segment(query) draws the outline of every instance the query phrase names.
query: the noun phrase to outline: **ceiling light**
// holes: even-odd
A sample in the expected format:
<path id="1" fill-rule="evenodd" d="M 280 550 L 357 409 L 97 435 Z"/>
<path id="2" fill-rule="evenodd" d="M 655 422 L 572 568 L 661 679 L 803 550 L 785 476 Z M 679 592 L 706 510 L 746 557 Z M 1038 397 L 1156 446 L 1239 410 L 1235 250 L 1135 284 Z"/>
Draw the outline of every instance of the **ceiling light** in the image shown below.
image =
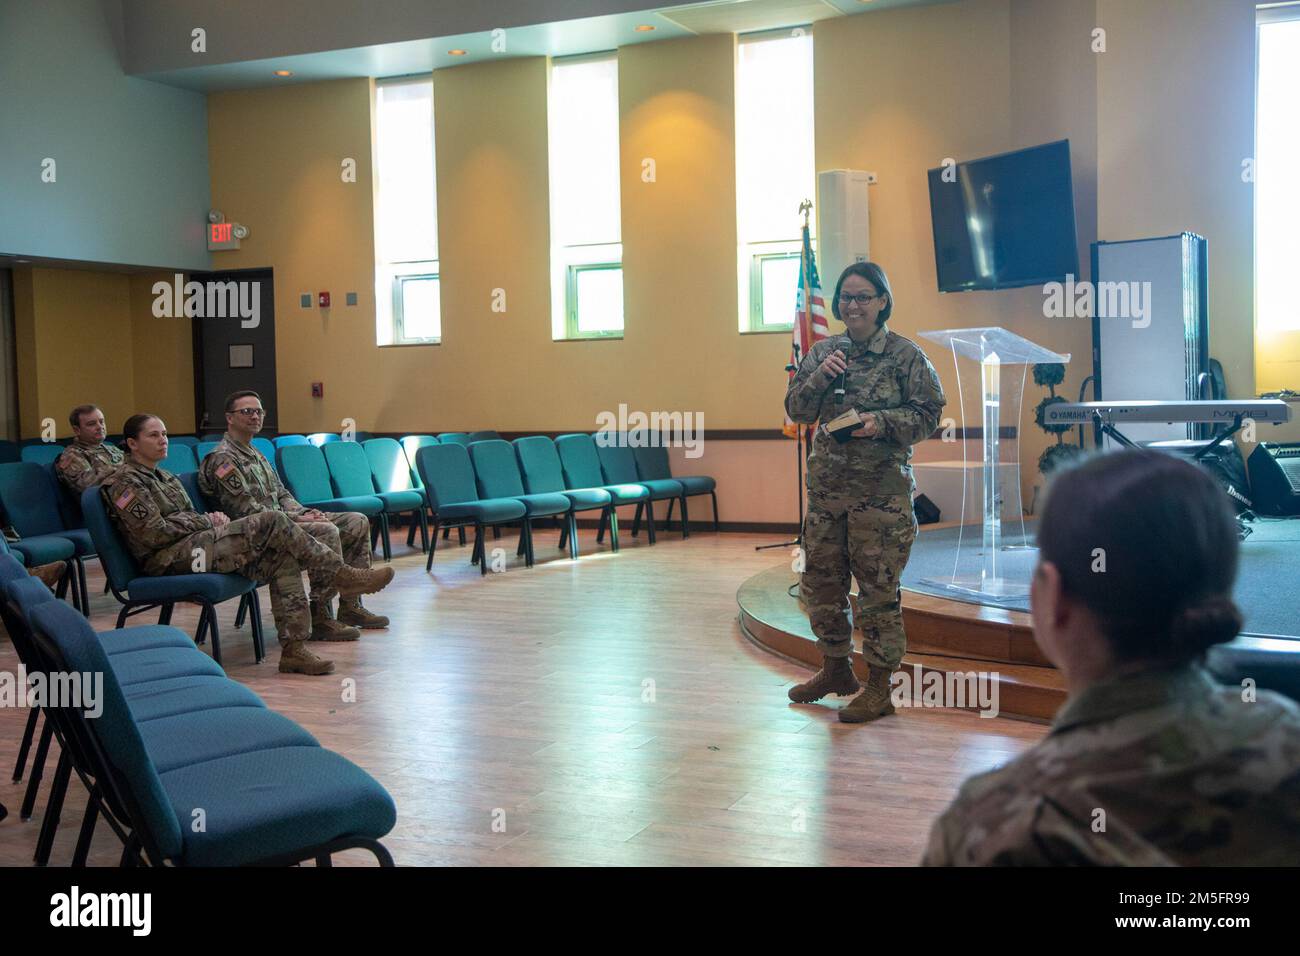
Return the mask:
<path id="1" fill-rule="evenodd" d="M 293 75 L 292 71 L 286 70 L 275 70 L 273 72 L 275 76 L 280 77 L 288 77 Z"/>
<path id="2" fill-rule="evenodd" d="M 657 28 L 655 26 L 646 24 L 640 24 L 635 27 L 636 32 L 647 32 L 655 30 Z"/>
<path id="3" fill-rule="evenodd" d="M 462 56 L 467 55 L 468 50 L 460 49 L 453 49 L 448 51 L 449 55 L 456 56 Z"/>

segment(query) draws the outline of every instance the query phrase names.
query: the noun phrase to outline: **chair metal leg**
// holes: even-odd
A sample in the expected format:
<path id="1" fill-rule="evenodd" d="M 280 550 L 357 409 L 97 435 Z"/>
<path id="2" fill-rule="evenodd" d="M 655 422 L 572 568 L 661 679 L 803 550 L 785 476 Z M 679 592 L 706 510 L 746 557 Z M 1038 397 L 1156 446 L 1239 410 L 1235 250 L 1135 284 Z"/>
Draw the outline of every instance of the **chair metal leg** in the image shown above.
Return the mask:
<path id="1" fill-rule="evenodd" d="M 382 552 L 385 561 L 391 561 L 391 547 L 390 532 L 388 516 L 387 512 L 381 512 L 379 516 L 380 528 L 380 541 L 382 545 Z"/>
<path id="2" fill-rule="evenodd" d="M 37 866 L 47 866 L 53 846 L 54 837 L 59 825 L 61 813 L 72 769 L 70 758 L 65 751 L 60 755 L 37 842 L 34 859 Z"/>
<path id="3" fill-rule="evenodd" d="M 212 658 L 219 666 L 222 662 L 220 641 L 217 617 L 215 607 L 210 604 L 205 604 L 204 609 L 207 615 L 208 621 L 208 628 L 210 633 L 212 645 Z"/>
<path id="4" fill-rule="evenodd" d="M 646 525 L 649 544 L 654 545 L 656 541 L 655 521 L 653 507 L 653 501 L 649 499 L 645 500 L 646 514 Z"/>
<path id="5" fill-rule="evenodd" d="M 244 594 L 240 599 L 234 624 L 237 629 L 242 627 L 249 603 L 249 594 Z"/>
<path id="6" fill-rule="evenodd" d="M 458 531 L 459 543 L 462 546 L 467 543 L 466 534 L 466 530 L 464 526 L 460 526 L 457 530 Z"/>
<path id="7" fill-rule="evenodd" d="M 419 528 L 421 537 L 421 545 L 422 551 L 428 551 L 430 547 L 429 535 L 427 518 L 423 506 L 417 512 Z M 414 532 L 414 525 L 411 530 Z M 408 546 L 411 544 L 408 539 Z"/>
<path id="8" fill-rule="evenodd" d="M 452 529 L 448 525 L 443 531 L 443 541 L 449 540 L 449 536 Z M 462 538 L 460 542 L 461 544 L 465 543 L 463 539 L 463 530 L 462 533 Z"/>
<path id="9" fill-rule="evenodd" d="M 712 500 L 713 518 L 714 531 L 716 532 L 720 531 L 720 528 L 718 514 L 718 506 L 717 502 L 716 491 L 710 492 Z"/>
<path id="10" fill-rule="evenodd" d="M 494 540 L 500 539 L 501 535 L 501 529 L 499 525 L 492 526 L 493 536 Z"/>
<path id="11" fill-rule="evenodd" d="M 523 531 L 523 527 L 521 524 L 521 532 L 519 538 L 516 556 L 519 557 L 524 555 L 526 542 L 526 536 Z"/>
<path id="12" fill-rule="evenodd" d="M 77 579 L 77 586 L 79 594 L 80 608 L 84 616 L 89 617 L 90 615 L 88 587 L 86 581 L 86 577 L 84 561 L 79 557 L 74 557 L 73 561 L 76 569 Z"/>
<path id="13" fill-rule="evenodd" d="M 565 547 L 569 537 L 569 529 L 567 523 L 561 526 L 560 531 L 560 536 L 558 546 L 562 551 Z"/>
<path id="14" fill-rule="evenodd" d="M 487 572 L 485 547 L 484 526 L 476 521 L 475 534 L 476 547 L 479 557 L 479 564 L 481 576 L 485 576 Z M 499 528 L 494 526 L 494 530 L 499 532 Z"/>
<path id="15" fill-rule="evenodd" d="M 121 629 L 123 626 L 128 616 L 129 608 L 127 605 L 123 605 L 121 608 L 115 625 L 116 629 Z"/>
<path id="16" fill-rule="evenodd" d="M 327 853 L 316 855 L 315 862 L 318 867 L 332 867 L 332 859 L 331 855 Z"/>
<path id="17" fill-rule="evenodd" d="M 253 640 L 255 655 L 255 663 L 261 663 L 265 658 L 265 646 L 260 607 L 260 598 L 255 587 L 248 595 L 249 603 L 249 610 L 250 628 Z"/>
<path id="18" fill-rule="evenodd" d="M 535 566 L 535 554 L 532 522 L 529 518 L 525 517 L 521 527 L 521 533 L 524 537 L 525 541 L 525 551 L 526 567 L 531 568 Z"/>
<path id="19" fill-rule="evenodd" d="M 687 502 L 687 498 L 684 494 L 680 499 L 681 509 L 681 515 L 682 537 L 684 539 L 689 538 L 690 534 L 689 529 L 689 523 Z"/>
<path id="20" fill-rule="evenodd" d="M 676 499 L 669 499 L 669 508 L 662 527 L 662 530 L 668 530 L 670 526 L 674 506 Z"/>
<path id="21" fill-rule="evenodd" d="M 158 623 L 161 625 L 170 625 L 174 608 L 174 604 L 169 603 L 161 606 Z M 119 623 L 118 627 L 123 626 Z"/>
<path id="22" fill-rule="evenodd" d="M 56 598 L 63 600 L 67 593 L 69 586 L 74 579 L 74 573 L 70 562 L 65 562 L 65 567 L 58 580 L 54 591 Z"/>
<path id="23" fill-rule="evenodd" d="M 598 524 L 598 531 L 596 540 L 598 545 L 603 542 L 607 521 L 611 508 L 604 508 L 601 512 Z"/>
<path id="24" fill-rule="evenodd" d="M 632 537 L 637 537 L 639 530 L 645 502 L 643 501 L 637 503 L 633 522 Z"/>
<path id="25" fill-rule="evenodd" d="M 571 510 L 567 517 L 567 521 L 569 534 L 569 546 L 570 556 L 572 560 L 577 560 L 579 556 L 579 549 L 577 529 L 576 513 Z"/>
<path id="26" fill-rule="evenodd" d="M 619 549 L 619 533 L 617 513 L 615 508 L 611 506 L 608 510 L 608 516 L 610 531 L 611 548 L 614 553 L 618 553 Z"/>
<path id="27" fill-rule="evenodd" d="M 12 779 L 14 783 L 20 782 L 24 774 L 28 755 L 35 735 L 35 730 L 41 713 L 40 709 L 34 707 L 30 711 L 18 754 Z"/>
<path id="28" fill-rule="evenodd" d="M 53 723 L 47 717 L 42 728 L 42 732 L 39 740 L 23 802 L 20 808 L 20 819 L 25 821 L 30 819 L 33 813 L 36 800 L 53 734 Z"/>
<path id="29" fill-rule="evenodd" d="M 480 556 L 483 548 L 483 542 L 482 537 L 483 527 L 481 523 L 475 522 L 475 539 L 471 555 L 471 565 L 479 563 Z"/>
<path id="30" fill-rule="evenodd" d="M 74 868 L 85 868 L 90 847 L 98 817 L 99 807 L 96 799 L 97 793 L 92 793 L 87 805 L 76 847 L 72 864 Z"/>
<path id="31" fill-rule="evenodd" d="M 207 636 L 207 629 L 208 623 L 206 605 L 202 605 L 201 611 L 194 638 L 196 645 L 201 645 L 206 642 Z"/>
<path id="32" fill-rule="evenodd" d="M 432 534 L 429 548 L 427 550 L 428 554 L 426 562 L 426 572 L 431 571 L 432 565 L 436 550 L 439 524 L 435 517 L 432 527 Z M 444 535 L 451 529 L 447 527 L 444 531 Z"/>

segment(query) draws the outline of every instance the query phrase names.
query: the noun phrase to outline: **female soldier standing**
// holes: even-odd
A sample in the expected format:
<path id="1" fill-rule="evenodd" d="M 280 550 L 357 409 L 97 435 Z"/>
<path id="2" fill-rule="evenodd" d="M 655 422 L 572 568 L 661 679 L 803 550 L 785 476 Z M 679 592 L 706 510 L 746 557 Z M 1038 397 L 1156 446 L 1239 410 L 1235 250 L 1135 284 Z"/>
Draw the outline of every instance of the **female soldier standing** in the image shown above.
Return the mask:
<path id="1" fill-rule="evenodd" d="M 851 666 L 850 575 L 858 581 L 859 595 L 853 621 L 862 632 L 863 658 L 871 667 L 866 689 L 838 714 L 841 721 L 865 722 L 893 713 L 889 681 L 905 650 L 899 579 L 918 530 L 912 507 L 911 446 L 933 434 L 946 399 L 933 366 L 917 345 L 886 328 L 894 302 L 884 269 L 873 263 L 854 263 L 840 275 L 832 302 L 833 315 L 846 325 L 846 334 L 830 336 L 812 346 L 789 385 L 784 405 L 791 420 L 800 423 L 828 422 L 849 410 L 857 413 L 862 423 L 843 444 L 819 428 L 808 461 L 808 509 L 803 528 L 805 564 L 800 591 L 825 664 L 809 681 L 789 689 L 790 700 L 806 704 L 832 693 L 846 695 L 860 690 Z"/>

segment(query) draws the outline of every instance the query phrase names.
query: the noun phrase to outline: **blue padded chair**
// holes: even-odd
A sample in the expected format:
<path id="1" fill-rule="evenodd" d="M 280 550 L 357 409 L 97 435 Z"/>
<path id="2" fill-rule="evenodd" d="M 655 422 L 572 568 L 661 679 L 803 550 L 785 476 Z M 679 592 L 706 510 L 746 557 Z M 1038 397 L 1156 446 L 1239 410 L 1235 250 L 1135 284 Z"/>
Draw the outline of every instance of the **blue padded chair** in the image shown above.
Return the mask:
<path id="1" fill-rule="evenodd" d="M 287 435 L 280 435 L 273 439 L 273 443 L 276 449 L 289 446 L 309 444 L 307 437 L 299 434 L 289 434 Z"/>
<path id="2" fill-rule="evenodd" d="M 637 483 L 647 488 L 651 502 L 665 500 L 680 500 L 684 516 L 686 512 L 685 493 L 681 483 L 671 479 L 659 479 L 641 480 L 638 475 L 635 456 L 624 433 L 602 433 L 592 436 L 606 481 L 612 483 Z M 682 531 L 683 538 L 689 537 L 689 528 L 683 520 Z M 634 537 L 638 522 L 634 519 Z M 648 517 L 648 524 L 653 524 L 653 517 Z"/>
<path id="3" fill-rule="evenodd" d="M 168 455 L 158 463 L 158 467 L 172 474 L 177 475 L 197 471 L 198 467 L 198 460 L 194 448 L 181 444 L 174 444 L 169 442 Z"/>
<path id="4" fill-rule="evenodd" d="M 486 574 L 483 534 L 484 527 L 497 526 L 524 518 L 526 511 L 524 504 L 515 498 L 485 499 L 480 498 L 468 450 L 458 443 L 428 445 L 419 449 L 416 456 L 416 464 L 433 516 L 432 533 L 425 571 L 430 571 L 436 550 L 437 532 L 440 525 L 461 527 L 472 524 L 475 529 L 475 540 L 471 563 L 479 563 L 481 574 Z M 525 533 L 521 528 L 521 544 Z"/>
<path id="5" fill-rule="evenodd" d="M 199 437 L 200 442 L 215 442 L 220 441 L 223 437 L 221 433 L 204 433 Z"/>
<path id="6" fill-rule="evenodd" d="M 412 478 L 416 488 L 423 491 L 423 484 L 416 467 L 416 456 L 420 448 L 439 443 L 439 439 L 432 435 L 407 435 L 400 440 L 411 466 Z M 466 541 L 464 526 L 458 526 L 457 530 L 460 544 L 464 545 Z M 443 541 L 447 540 L 451 530 L 451 526 L 443 526 Z M 413 539 L 414 528 L 408 536 L 408 546 Z"/>
<path id="7" fill-rule="evenodd" d="M 128 617 L 156 607 L 160 609 L 159 624 L 169 624 L 175 603 L 198 603 L 201 611 L 194 640 L 201 643 L 210 632 L 212 640 L 212 657 L 219 664 L 221 660 L 220 640 L 215 607 L 226 600 L 247 595 L 251 613 L 251 629 L 256 661 L 261 662 L 265 657 L 259 600 L 255 582 L 241 575 L 211 572 L 143 576 L 112 523 L 100 492 L 100 486 L 95 485 L 83 491 L 81 501 L 88 528 L 95 542 L 113 595 L 122 604 L 115 627 L 121 628 Z M 192 500 L 197 511 L 205 508 L 200 500 Z"/>
<path id="8" fill-rule="evenodd" d="M 469 433 L 468 438 L 468 445 L 478 441 L 495 440 L 502 440 L 501 436 L 496 430 L 482 430 Z"/>
<path id="9" fill-rule="evenodd" d="M 51 464 L 41 465 L 28 461 L 0 465 L 0 506 L 22 539 L 12 546 L 25 554 L 29 567 L 59 560 L 70 560 L 74 573 L 73 602 L 85 615 L 90 614 L 83 559 L 96 556 L 96 549 L 87 529 L 68 527 L 67 512 L 61 505 L 61 491 Z M 74 552 L 69 556 L 66 552 L 66 543 L 71 543 Z"/>
<path id="10" fill-rule="evenodd" d="M 411 547 L 417 526 L 421 534 L 422 550 L 427 551 L 429 546 L 425 496 L 422 488 L 418 487 L 412 479 L 410 464 L 402 447 L 396 440 L 389 438 L 379 438 L 366 440 L 361 444 L 376 492 L 390 509 L 400 504 L 406 506 L 399 509 L 415 511 L 417 521 L 411 523 L 407 544 Z M 326 451 L 327 462 L 330 452 Z"/>
<path id="11" fill-rule="evenodd" d="M 676 480 L 683 488 L 682 504 L 683 510 L 682 521 L 687 522 L 686 507 L 686 498 L 708 494 L 712 499 L 714 532 L 719 531 L 718 511 L 715 479 L 709 476 L 674 476 L 671 471 L 667 448 L 661 445 L 650 445 L 648 436 L 634 433 L 634 445 L 633 450 L 639 479 L 643 484 L 653 481 Z M 665 530 L 670 525 L 674 503 L 670 499 L 668 513 L 664 523 Z"/>
<path id="12" fill-rule="evenodd" d="M 170 445 L 188 445 L 193 449 L 200 443 L 200 439 L 192 435 L 168 435 Z"/>
<path id="13" fill-rule="evenodd" d="M 57 443 L 41 443 L 24 446 L 20 450 L 20 460 L 24 462 L 31 462 L 41 465 L 50 464 L 57 460 L 65 449 L 65 445 Z"/>
<path id="14" fill-rule="evenodd" d="M 567 488 L 600 487 L 609 492 L 615 506 L 635 505 L 633 536 L 637 534 L 643 511 L 648 515 L 647 526 L 648 540 L 651 545 L 656 543 L 653 503 L 648 489 L 640 483 L 607 483 L 602 470 L 594 439 L 588 434 L 577 433 L 558 436 L 555 440 L 556 449 L 561 461 Z M 603 540 L 605 522 L 603 516 L 597 537 L 598 542 Z"/>
<path id="15" fill-rule="evenodd" d="M 219 445 L 219 442 L 210 442 L 206 441 L 201 443 L 196 447 L 195 452 L 197 461 L 201 463 L 203 459 Z"/>
<path id="16" fill-rule="evenodd" d="M 48 673 L 102 673 L 102 713 L 91 721 L 76 707 L 51 708 L 71 745 L 63 752 L 89 786 L 91 807 L 81 829 L 84 844 L 98 814 L 106 815 L 124 844 L 123 865 L 144 861 L 157 866 L 290 865 L 310 859 L 327 866 L 333 853 L 360 846 L 371 851 L 382 865 L 392 865 L 391 857 L 379 841 L 394 825 L 397 811 L 390 795 L 360 767 L 321 746 L 304 728 L 263 706 L 221 706 L 147 721 L 136 716 L 119 663 L 85 622 L 60 605 L 45 602 L 26 610 L 35 645 Z M 201 808 L 212 827 L 193 828 L 194 811 Z M 200 664 L 197 650 L 168 647 Z"/>
<path id="17" fill-rule="evenodd" d="M 341 436 L 336 433 L 314 433 L 307 436 L 307 441 L 315 446 L 320 447 L 328 443 L 337 442 L 341 440 Z"/>
<path id="18" fill-rule="evenodd" d="M 534 549 L 532 537 L 532 521 L 541 517 L 564 517 L 567 523 L 573 507 L 571 500 L 562 493 L 546 493 L 530 494 L 525 489 L 514 450 L 510 444 L 502 440 L 489 440 L 472 443 L 468 449 L 475 473 L 479 495 L 485 498 L 514 498 L 524 503 L 525 511 L 520 545 L 528 567 L 534 565 Z"/>
<path id="19" fill-rule="evenodd" d="M 382 527 L 387 527 L 383 501 L 372 493 L 354 496 L 339 496 L 331 482 L 330 472 L 321 448 L 310 444 L 276 447 L 276 465 L 288 490 L 304 506 L 328 512 L 358 512 L 376 520 L 372 523 L 371 544 L 373 549 Z"/>
<path id="20" fill-rule="evenodd" d="M 21 461 L 21 447 L 15 442 L 7 440 L 0 440 L 0 464 L 16 462 Z"/>
<path id="21" fill-rule="evenodd" d="M 365 449 L 360 443 L 339 441 L 326 444 L 321 448 L 336 494 L 342 497 L 360 497 L 368 494 L 378 497 L 383 506 L 380 516 L 380 532 L 385 560 L 391 560 L 391 544 L 389 534 L 389 516 L 411 513 L 422 526 L 423 539 L 427 545 L 427 531 L 424 527 L 424 495 L 411 489 L 399 490 L 377 490 Z"/>
<path id="22" fill-rule="evenodd" d="M 251 446 L 262 454 L 267 461 L 274 464 L 275 458 L 275 445 L 271 440 L 260 436 L 254 436 L 251 440 Z"/>
<path id="23" fill-rule="evenodd" d="M 570 500 L 571 506 L 567 526 L 561 536 L 560 545 L 563 549 L 567 535 L 571 557 L 575 559 L 579 557 L 576 516 L 578 512 L 596 510 L 601 511 L 601 524 L 609 520 L 611 532 L 611 548 L 615 553 L 619 550 L 617 516 L 610 493 L 602 488 L 566 489 L 562 466 L 553 441 L 544 435 L 518 438 L 513 443 L 525 489 L 529 494 L 561 493 Z"/>
<path id="24" fill-rule="evenodd" d="M 453 443 L 468 446 L 469 442 L 469 437 L 468 433 L 456 432 L 447 432 L 445 433 L 439 433 L 437 437 L 439 442 L 443 444 Z"/>

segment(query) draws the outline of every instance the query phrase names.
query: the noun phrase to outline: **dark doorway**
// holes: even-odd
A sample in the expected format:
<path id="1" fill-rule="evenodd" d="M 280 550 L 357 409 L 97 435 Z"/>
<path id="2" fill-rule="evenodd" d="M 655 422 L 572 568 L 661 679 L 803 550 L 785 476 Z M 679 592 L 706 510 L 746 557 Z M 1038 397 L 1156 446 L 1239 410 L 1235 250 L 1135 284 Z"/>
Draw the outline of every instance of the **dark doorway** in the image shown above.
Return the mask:
<path id="1" fill-rule="evenodd" d="M 264 427 L 269 434 L 278 431 L 273 273 L 270 268 L 191 274 L 189 280 L 205 284 L 220 283 L 221 292 L 205 299 L 229 304 L 237 300 L 244 306 L 243 314 L 226 307 L 223 315 L 206 315 L 193 321 L 196 396 L 195 401 L 197 434 L 225 431 L 224 401 L 227 395 L 236 390 L 251 389 L 258 392 L 267 411 Z M 252 311 L 256 299 L 255 322 L 245 314 Z"/>

